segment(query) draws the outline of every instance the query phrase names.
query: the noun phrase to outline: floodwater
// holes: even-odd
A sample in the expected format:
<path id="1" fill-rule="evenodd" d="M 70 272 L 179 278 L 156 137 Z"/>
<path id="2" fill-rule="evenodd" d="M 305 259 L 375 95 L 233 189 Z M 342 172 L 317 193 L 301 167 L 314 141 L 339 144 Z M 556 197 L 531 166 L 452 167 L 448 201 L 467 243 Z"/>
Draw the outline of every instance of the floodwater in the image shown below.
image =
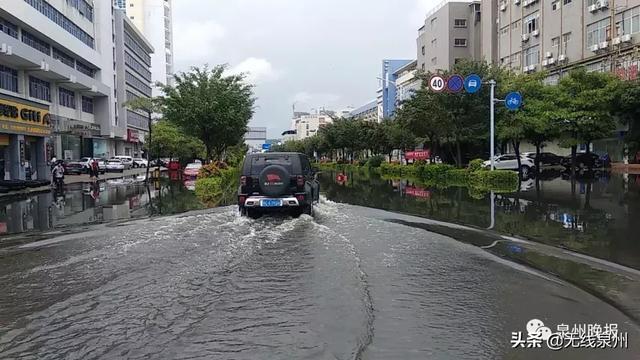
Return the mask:
<path id="1" fill-rule="evenodd" d="M 488 196 L 475 194 L 466 198 L 462 189 L 440 194 L 435 190 L 421 189 L 405 181 L 381 180 L 378 176 L 351 175 L 347 183 L 338 184 L 326 173 L 321 182 L 325 192 L 314 218 L 265 217 L 256 221 L 240 217 L 234 206 L 192 211 L 178 215 L 145 217 L 114 221 L 82 221 L 81 231 L 58 231 L 56 226 L 47 227 L 48 235 L 30 242 L 15 242 L 0 252 L 0 358 L 43 359 L 416 359 L 535 359 L 544 358 L 577 359 L 635 359 L 640 351 L 640 327 L 620 310 L 588 293 L 557 278 L 502 259 L 475 246 L 409 224 L 421 224 L 425 219 L 383 209 L 421 215 L 442 214 L 442 219 L 489 227 Z M 553 330 L 559 324 L 618 324 L 620 330 L 628 333 L 628 349 L 565 349 L 555 352 L 543 349 L 511 348 L 512 332 L 525 332 L 530 319 L 540 319 Z M 580 240 L 593 226 L 581 212 L 571 213 L 572 202 L 558 204 L 558 214 L 577 214 L 568 229 L 562 221 L 543 220 Z M 494 228 L 512 221 L 510 217 L 529 218 L 519 205 L 507 209 L 513 195 L 499 198 Z M 127 190 L 117 203 L 145 194 L 145 190 Z M 596 209 L 602 190 L 592 185 L 590 204 Z M 173 201 L 179 205 L 164 205 L 168 212 L 185 208 L 181 201 Z M 611 211 L 609 225 L 622 221 L 620 213 Z M 156 207 L 153 194 L 146 211 L 152 214 Z M 515 204 L 528 201 L 524 191 Z M 129 214 L 136 217 L 136 207 L 127 206 Z M 578 185 L 575 197 L 584 198 Z M 174 199 L 193 196 L 187 192 Z M 136 184 L 123 187 L 137 189 Z"/>

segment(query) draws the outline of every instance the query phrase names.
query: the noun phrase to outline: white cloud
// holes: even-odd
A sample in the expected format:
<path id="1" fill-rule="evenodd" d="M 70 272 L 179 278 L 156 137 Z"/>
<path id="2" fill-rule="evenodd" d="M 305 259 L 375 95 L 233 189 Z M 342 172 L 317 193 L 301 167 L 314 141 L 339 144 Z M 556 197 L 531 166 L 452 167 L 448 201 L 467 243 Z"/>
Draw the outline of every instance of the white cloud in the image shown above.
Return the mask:
<path id="1" fill-rule="evenodd" d="M 424 23 L 425 17 L 428 11 L 434 8 L 437 4 L 441 2 L 441 0 L 415 0 L 414 11 L 411 12 L 410 19 L 411 22 L 419 27 Z"/>
<path id="2" fill-rule="evenodd" d="M 229 69 L 227 73 L 235 74 L 244 73 L 248 82 L 253 83 L 258 83 L 277 80 L 281 74 L 279 70 L 278 72 L 268 60 L 261 58 L 250 57 Z"/>
<path id="3" fill-rule="evenodd" d="M 183 70 L 190 65 L 200 66 L 206 63 L 211 63 L 220 40 L 226 37 L 226 29 L 222 26 L 214 21 L 208 20 L 209 21 L 199 22 L 195 21 L 182 24 L 174 30 L 174 52 L 176 55 L 176 63 L 179 70 Z"/>

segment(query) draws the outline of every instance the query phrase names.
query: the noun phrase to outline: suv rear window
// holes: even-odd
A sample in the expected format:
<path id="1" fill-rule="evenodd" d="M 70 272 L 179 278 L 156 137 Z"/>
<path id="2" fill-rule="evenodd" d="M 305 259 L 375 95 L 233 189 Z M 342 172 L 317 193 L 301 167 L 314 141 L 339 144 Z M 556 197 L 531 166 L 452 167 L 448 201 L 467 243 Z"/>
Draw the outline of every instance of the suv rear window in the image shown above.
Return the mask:
<path id="1" fill-rule="evenodd" d="M 292 173 L 293 167 L 292 159 L 288 156 L 277 156 L 275 157 L 261 156 L 259 157 L 255 157 L 251 159 L 250 170 L 250 175 L 259 175 L 262 170 L 266 167 L 270 165 L 280 165 Z"/>

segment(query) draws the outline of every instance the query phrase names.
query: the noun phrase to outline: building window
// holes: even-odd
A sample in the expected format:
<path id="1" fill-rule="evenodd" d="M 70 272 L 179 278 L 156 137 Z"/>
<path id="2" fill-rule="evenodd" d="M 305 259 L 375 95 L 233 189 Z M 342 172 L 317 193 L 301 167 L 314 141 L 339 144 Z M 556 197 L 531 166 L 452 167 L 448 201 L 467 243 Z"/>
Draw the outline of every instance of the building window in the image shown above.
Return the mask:
<path id="1" fill-rule="evenodd" d="M 16 25 L 4 19 L 0 18 L 0 31 L 1 31 L 17 39 L 18 37 L 18 29 Z"/>
<path id="2" fill-rule="evenodd" d="M 29 95 L 30 97 L 51 102 L 50 84 L 49 82 L 30 76 L 29 79 Z"/>
<path id="3" fill-rule="evenodd" d="M 6 90 L 17 93 L 18 91 L 18 74 L 17 70 L 1 65 L 0 66 L 0 88 Z"/>
<path id="4" fill-rule="evenodd" d="M 523 21 L 524 26 L 523 27 L 523 33 L 530 33 L 534 31 L 538 30 L 539 24 L 538 25 L 539 19 L 539 15 L 536 11 L 536 13 L 530 15 L 526 17 Z"/>
<path id="5" fill-rule="evenodd" d="M 437 17 L 433 17 L 435 18 L 431 19 L 430 24 L 432 29 L 435 28 L 436 24 L 437 26 Z"/>
<path id="6" fill-rule="evenodd" d="M 520 21 L 518 19 L 517 21 L 513 22 L 511 26 L 512 28 L 512 30 L 514 30 L 518 29 L 520 25 Z"/>
<path id="7" fill-rule="evenodd" d="M 511 55 L 511 57 L 510 64 L 513 66 L 519 67 L 521 63 L 520 52 L 518 52 Z"/>
<path id="8" fill-rule="evenodd" d="M 560 42 L 560 37 L 555 37 L 551 39 L 551 45 L 557 52 Z"/>
<path id="9" fill-rule="evenodd" d="M 437 63 L 437 57 L 433 57 L 431 60 L 432 65 L 436 65 Z"/>
<path id="10" fill-rule="evenodd" d="M 571 40 L 572 36 L 572 33 L 570 32 L 563 34 L 562 39 L 564 51 L 566 52 L 568 45 L 568 44 Z"/>
<path id="11" fill-rule="evenodd" d="M 586 43 L 588 48 L 599 43 L 607 41 L 610 35 L 610 23 L 609 19 L 604 19 L 595 23 L 594 23 L 587 26 L 586 31 L 587 40 Z"/>
<path id="12" fill-rule="evenodd" d="M 640 32 L 640 6 L 633 8 L 626 11 L 622 14 L 621 28 L 622 34 L 632 34 Z"/>
<path id="13" fill-rule="evenodd" d="M 94 39 L 87 33 L 51 5 L 46 0 L 23 0 L 66 31 L 93 49 L 94 47 Z"/>
<path id="14" fill-rule="evenodd" d="M 93 114 L 94 112 L 94 107 L 93 98 L 82 96 L 82 111 L 86 113 L 90 113 Z"/>
<path id="15" fill-rule="evenodd" d="M 52 57 L 60 61 L 66 65 L 72 68 L 75 68 L 75 62 L 74 58 L 68 55 L 54 47 L 52 51 Z"/>
<path id="16" fill-rule="evenodd" d="M 559 0 L 557 0 L 552 2 L 552 10 L 554 10 L 554 11 L 559 9 L 560 5 Z"/>
<path id="17" fill-rule="evenodd" d="M 571 3 L 573 1 L 571 0 L 564 0 L 563 3 L 565 5 L 567 5 Z"/>
<path id="18" fill-rule="evenodd" d="M 143 61 L 146 65 L 151 66 L 151 58 L 147 51 L 127 32 L 125 31 L 125 35 L 124 42 L 127 47 Z"/>
<path id="19" fill-rule="evenodd" d="M 427 54 L 426 53 L 425 46 L 423 45 L 421 49 L 422 56 L 423 55 Z"/>
<path id="20" fill-rule="evenodd" d="M 76 61 L 76 70 L 92 78 L 95 76 L 96 69 L 90 67 L 79 61 Z"/>
<path id="21" fill-rule="evenodd" d="M 454 28 L 466 28 L 467 26 L 467 20 L 465 19 L 454 19 Z"/>
<path id="22" fill-rule="evenodd" d="M 59 90 L 59 104 L 62 106 L 69 108 L 76 109 L 75 94 L 73 91 L 60 87 Z"/>
<path id="23" fill-rule="evenodd" d="M 500 33 L 499 31 L 500 36 L 504 36 L 508 34 L 509 32 L 509 27 L 508 25 L 500 29 Z"/>
<path id="24" fill-rule="evenodd" d="M 540 55 L 540 50 L 538 45 L 525 49 L 524 54 L 524 66 L 526 66 L 535 65 L 539 63 Z"/>
<path id="25" fill-rule="evenodd" d="M 50 55 L 50 47 L 48 43 L 39 39 L 27 31 L 23 30 L 22 33 L 22 42 L 35 49 L 47 55 Z"/>
<path id="26" fill-rule="evenodd" d="M 150 86 L 146 83 L 142 81 L 128 71 L 125 71 L 125 80 L 128 85 L 131 86 L 147 96 L 151 96 L 151 92 L 152 90 Z"/>
<path id="27" fill-rule="evenodd" d="M 422 71 L 425 71 L 426 70 L 426 66 L 425 63 L 422 63 L 421 66 Z"/>
<path id="28" fill-rule="evenodd" d="M 435 39 L 432 39 L 431 43 L 432 49 L 436 49 L 437 47 L 437 38 L 433 38 Z"/>
<path id="29" fill-rule="evenodd" d="M 87 19 L 91 21 L 93 21 L 93 8 L 89 3 L 84 0 L 66 0 L 67 4 L 77 9 L 80 14 Z"/>
<path id="30" fill-rule="evenodd" d="M 467 45 L 467 39 L 461 38 L 455 38 L 454 41 L 454 46 L 457 47 L 466 47 Z"/>
<path id="31" fill-rule="evenodd" d="M 133 56 L 126 51 L 125 52 L 125 64 L 132 69 L 146 80 L 151 82 L 151 73 L 148 68 L 148 67 L 144 65 Z"/>

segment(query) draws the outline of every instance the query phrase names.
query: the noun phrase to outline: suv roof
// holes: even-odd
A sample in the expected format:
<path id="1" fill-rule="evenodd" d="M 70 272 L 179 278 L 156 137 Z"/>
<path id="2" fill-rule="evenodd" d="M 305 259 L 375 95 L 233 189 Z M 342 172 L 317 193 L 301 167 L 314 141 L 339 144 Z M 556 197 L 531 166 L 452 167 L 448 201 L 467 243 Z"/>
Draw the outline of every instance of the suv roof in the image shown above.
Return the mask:
<path id="1" fill-rule="evenodd" d="M 267 165 L 275 164 L 283 166 L 293 175 L 298 174 L 302 174 L 303 162 L 309 163 L 308 157 L 304 154 L 291 152 L 270 152 L 266 153 L 260 153 L 250 154 L 245 157 L 242 170 L 242 175 L 258 175 Z"/>

